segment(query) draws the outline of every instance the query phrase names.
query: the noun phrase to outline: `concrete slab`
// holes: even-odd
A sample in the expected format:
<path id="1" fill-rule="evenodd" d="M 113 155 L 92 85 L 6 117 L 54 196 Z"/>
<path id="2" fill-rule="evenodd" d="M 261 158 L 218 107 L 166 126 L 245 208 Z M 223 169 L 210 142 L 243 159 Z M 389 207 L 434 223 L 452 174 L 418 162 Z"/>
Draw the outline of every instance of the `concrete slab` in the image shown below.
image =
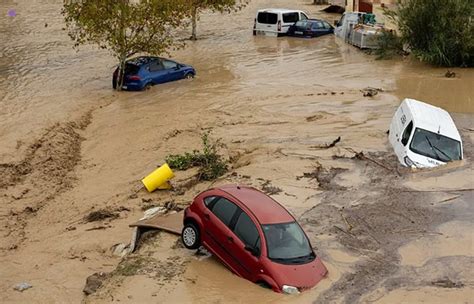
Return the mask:
<path id="1" fill-rule="evenodd" d="M 150 218 L 139 221 L 129 225 L 131 227 L 146 228 L 150 228 L 162 230 L 175 234 L 180 235 L 183 227 L 183 212 L 176 212 L 178 213 L 166 214 L 167 215 L 158 214 Z"/>

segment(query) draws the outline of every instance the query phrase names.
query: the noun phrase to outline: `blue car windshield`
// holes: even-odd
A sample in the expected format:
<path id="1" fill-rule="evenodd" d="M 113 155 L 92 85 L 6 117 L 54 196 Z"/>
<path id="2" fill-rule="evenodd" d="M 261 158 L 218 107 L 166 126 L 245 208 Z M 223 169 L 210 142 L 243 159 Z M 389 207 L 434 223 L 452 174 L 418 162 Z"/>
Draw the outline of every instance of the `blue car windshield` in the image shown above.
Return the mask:
<path id="1" fill-rule="evenodd" d="M 422 129 L 416 127 L 410 146 L 410 150 L 418 154 L 422 155 L 444 162 L 461 159 L 461 145 L 459 141 L 450 138 L 445 136 Z"/>
<path id="2" fill-rule="evenodd" d="M 269 259 L 284 262 L 301 261 L 305 261 L 307 262 L 316 258 L 306 236 L 297 222 L 291 222 L 289 223 L 272 224 L 262 225 L 262 228 L 266 239 L 267 249 L 267 254 Z"/>

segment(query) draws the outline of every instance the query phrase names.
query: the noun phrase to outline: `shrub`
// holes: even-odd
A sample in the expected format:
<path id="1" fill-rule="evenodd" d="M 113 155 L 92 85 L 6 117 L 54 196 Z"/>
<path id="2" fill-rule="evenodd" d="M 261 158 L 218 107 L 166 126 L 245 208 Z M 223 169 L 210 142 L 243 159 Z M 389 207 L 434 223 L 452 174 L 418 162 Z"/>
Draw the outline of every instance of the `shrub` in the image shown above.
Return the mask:
<path id="1" fill-rule="evenodd" d="M 386 15 L 393 18 L 397 25 L 401 34 L 402 43 L 406 44 L 414 55 L 423 61 L 442 66 L 467 66 L 472 67 L 474 63 L 474 27 L 473 20 L 474 7 L 473 0 L 399 0 L 396 10 L 390 11 L 386 11 Z"/>
<path id="2" fill-rule="evenodd" d="M 209 132 L 204 132 L 201 137 L 202 143 L 202 151 L 196 150 L 182 154 L 174 154 L 166 156 L 166 161 L 171 169 L 185 170 L 195 166 L 199 167 L 199 180 L 213 180 L 221 176 L 227 172 L 227 161 L 218 152 L 219 148 L 223 146 L 220 140 L 212 141 L 209 137 Z"/>
<path id="3" fill-rule="evenodd" d="M 406 53 L 403 50 L 403 44 L 401 40 L 394 31 L 383 31 L 381 34 L 377 36 L 377 40 L 378 48 L 374 50 L 373 54 L 377 55 L 377 59 L 389 59 L 397 55 L 402 55 Z"/>

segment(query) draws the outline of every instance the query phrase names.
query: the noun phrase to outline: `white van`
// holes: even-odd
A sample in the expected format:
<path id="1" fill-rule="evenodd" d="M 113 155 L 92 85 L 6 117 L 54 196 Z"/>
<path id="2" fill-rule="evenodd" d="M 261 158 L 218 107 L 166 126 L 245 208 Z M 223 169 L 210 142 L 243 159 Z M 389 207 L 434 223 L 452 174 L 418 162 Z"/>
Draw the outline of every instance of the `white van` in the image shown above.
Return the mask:
<path id="1" fill-rule="evenodd" d="M 282 36 L 286 34 L 290 26 L 296 22 L 300 20 L 305 20 L 309 18 L 306 13 L 302 11 L 298 10 L 282 9 L 263 9 L 258 11 L 254 20 L 253 34 L 255 35 L 278 36 Z"/>
<path id="2" fill-rule="evenodd" d="M 351 34 L 354 26 L 360 23 L 362 23 L 363 17 L 366 13 L 360 12 L 345 12 L 339 21 L 335 22 L 335 28 L 334 32 L 335 36 L 340 38 L 344 40 L 346 42 L 350 42 L 351 40 L 350 34 Z"/>
<path id="3" fill-rule="evenodd" d="M 393 147 L 394 151 L 402 165 L 410 167 L 433 167 L 444 164 L 450 161 L 459 160 L 463 159 L 462 141 L 459 133 L 449 113 L 442 109 L 413 99 L 405 99 L 398 108 L 391 122 L 389 133 L 389 141 Z"/>

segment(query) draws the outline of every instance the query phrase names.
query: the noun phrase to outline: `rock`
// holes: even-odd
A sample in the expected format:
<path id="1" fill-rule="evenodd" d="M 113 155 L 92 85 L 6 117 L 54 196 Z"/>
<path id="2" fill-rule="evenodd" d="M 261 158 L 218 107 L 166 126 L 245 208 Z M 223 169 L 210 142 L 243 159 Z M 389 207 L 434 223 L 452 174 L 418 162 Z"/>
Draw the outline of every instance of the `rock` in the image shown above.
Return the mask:
<path id="1" fill-rule="evenodd" d="M 23 292 L 23 291 L 33 287 L 31 284 L 25 282 L 21 282 L 23 283 L 20 283 L 16 285 L 15 285 L 13 289 L 18 291 Z"/>
<path id="2" fill-rule="evenodd" d="M 83 290 L 83 292 L 87 295 L 89 295 L 95 293 L 102 285 L 104 280 L 108 277 L 108 273 L 103 272 L 99 272 L 93 274 L 86 279 L 86 284 Z"/>
<path id="3" fill-rule="evenodd" d="M 166 207 L 154 207 L 149 209 L 144 212 L 144 216 L 139 220 L 142 220 L 150 218 L 156 215 L 157 214 L 162 214 L 166 213 L 167 210 Z"/>
<path id="4" fill-rule="evenodd" d="M 119 243 L 117 244 L 116 244 L 111 247 L 112 254 L 116 256 L 123 257 L 126 255 L 131 252 L 129 244 Z"/>

